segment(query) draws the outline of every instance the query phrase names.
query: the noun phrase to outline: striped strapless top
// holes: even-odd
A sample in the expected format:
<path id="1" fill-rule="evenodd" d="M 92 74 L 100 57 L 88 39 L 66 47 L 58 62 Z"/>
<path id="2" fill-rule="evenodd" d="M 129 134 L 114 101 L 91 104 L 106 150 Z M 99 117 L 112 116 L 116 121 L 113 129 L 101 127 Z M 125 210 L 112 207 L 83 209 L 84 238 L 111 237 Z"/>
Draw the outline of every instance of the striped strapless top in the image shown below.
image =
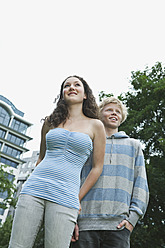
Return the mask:
<path id="1" fill-rule="evenodd" d="M 89 157 L 91 153 L 93 148 L 92 141 L 88 134 L 83 133 L 79 132 L 73 132 L 66 130 L 62 128 L 54 128 L 49 131 L 46 135 L 46 153 L 44 158 L 36 167 L 31 175 L 25 183 L 21 192 L 21 194 L 27 194 L 47 200 L 51 201 L 56 203 L 67 207 L 79 209 L 79 201 L 78 197 L 80 186 L 80 176 L 81 170 L 83 166 Z"/>

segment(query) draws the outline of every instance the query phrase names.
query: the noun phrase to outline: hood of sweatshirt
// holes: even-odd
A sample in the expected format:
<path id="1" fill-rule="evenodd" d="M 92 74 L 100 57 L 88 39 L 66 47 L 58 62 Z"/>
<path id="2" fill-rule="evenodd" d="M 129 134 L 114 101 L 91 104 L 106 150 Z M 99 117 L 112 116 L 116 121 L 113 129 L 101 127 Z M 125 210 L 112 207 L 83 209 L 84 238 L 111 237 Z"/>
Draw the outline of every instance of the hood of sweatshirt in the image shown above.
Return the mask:
<path id="1" fill-rule="evenodd" d="M 118 139 L 122 138 L 120 139 L 125 138 L 129 138 L 129 136 L 123 131 L 119 131 L 121 132 L 118 132 L 114 134 L 113 135 L 108 137 L 107 135 L 108 140 L 109 139 L 114 139 L 112 138 L 116 139 Z"/>

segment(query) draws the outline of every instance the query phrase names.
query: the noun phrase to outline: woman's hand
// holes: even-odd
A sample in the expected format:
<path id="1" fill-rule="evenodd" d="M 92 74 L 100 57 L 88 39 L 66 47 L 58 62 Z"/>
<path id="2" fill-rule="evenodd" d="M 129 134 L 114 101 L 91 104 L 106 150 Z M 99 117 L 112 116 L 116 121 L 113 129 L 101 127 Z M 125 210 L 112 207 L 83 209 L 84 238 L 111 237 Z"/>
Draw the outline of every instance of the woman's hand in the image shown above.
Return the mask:
<path id="1" fill-rule="evenodd" d="M 76 242 L 78 240 L 79 236 L 79 228 L 77 224 L 76 223 L 75 227 L 71 240 L 71 242 Z"/>

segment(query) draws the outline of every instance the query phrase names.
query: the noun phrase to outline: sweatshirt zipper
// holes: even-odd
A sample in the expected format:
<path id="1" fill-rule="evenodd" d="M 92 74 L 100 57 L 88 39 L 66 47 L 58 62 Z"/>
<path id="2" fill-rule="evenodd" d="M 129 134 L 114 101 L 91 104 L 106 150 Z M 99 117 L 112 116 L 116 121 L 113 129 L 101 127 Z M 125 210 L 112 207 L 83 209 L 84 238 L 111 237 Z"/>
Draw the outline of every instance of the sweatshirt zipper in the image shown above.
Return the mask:
<path id="1" fill-rule="evenodd" d="M 112 157 L 113 145 L 114 136 L 112 136 L 112 142 L 110 152 L 110 163 L 111 165 Z"/>

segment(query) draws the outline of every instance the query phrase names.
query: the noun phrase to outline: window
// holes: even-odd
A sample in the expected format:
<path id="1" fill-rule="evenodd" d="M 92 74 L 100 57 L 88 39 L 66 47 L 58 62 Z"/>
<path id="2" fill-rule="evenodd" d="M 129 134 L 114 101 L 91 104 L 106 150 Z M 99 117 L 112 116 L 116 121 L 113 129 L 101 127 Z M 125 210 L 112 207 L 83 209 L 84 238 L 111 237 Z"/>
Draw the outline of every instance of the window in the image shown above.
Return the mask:
<path id="1" fill-rule="evenodd" d="M 8 126 L 10 121 L 10 116 L 8 112 L 1 106 L 0 107 L 0 123 L 6 126 Z"/>
<path id="2" fill-rule="evenodd" d="M 28 127 L 28 125 L 16 119 L 13 119 L 11 126 L 11 128 L 12 128 L 17 131 L 21 133 L 25 134 Z"/>
<path id="3" fill-rule="evenodd" d="M 3 215 L 5 210 L 2 208 L 0 208 L 0 215 Z"/>
<path id="4" fill-rule="evenodd" d="M 11 174 L 7 173 L 8 174 L 8 178 L 10 182 L 14 181 L 15 176 Z"/>
<path id="5" fill-rule="evenodd" d="M 5 136 L 6 132 L 4 130 L 0 129 L 0 138 L 2 138 L 2 140 Z"/>
<path id="6" fill-rule="evenodd" d="M 25 140 L 14 135 L 9 133 L 7 137 L 7 140 L 19 146 L 23 146 L 25 142 Z"/>
<path id="7" fill-rule="evenodd" d="M 5 158 L 1 156 L 0 158 L 0 162 L 1 162 L 12 167 L 17 168 L 18 164 L 18 163 L 15 162 Z"/>
<path id="8" fill-rule="evenodd" d="M 20 156 L 22 152 L 18 150 L 7 145 L 5 145 L 3 149 L 3 152 L 11 156 L 16 158 L 20 158 Z"/>

